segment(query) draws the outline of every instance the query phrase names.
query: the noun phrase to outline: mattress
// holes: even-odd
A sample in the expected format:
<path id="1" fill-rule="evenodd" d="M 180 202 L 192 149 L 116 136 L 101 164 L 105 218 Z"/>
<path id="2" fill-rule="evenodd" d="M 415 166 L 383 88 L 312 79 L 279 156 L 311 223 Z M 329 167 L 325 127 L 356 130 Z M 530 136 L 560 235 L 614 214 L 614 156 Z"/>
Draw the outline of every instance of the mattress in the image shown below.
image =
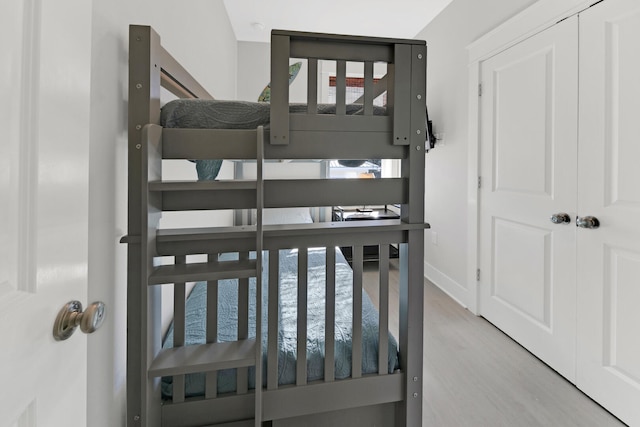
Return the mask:
<path id="1" fill-rule="evenodd" d="M 278 381 L 279 385 L 294 384 L 296 379 L 297 305 L 297 250 L 280 250 L 280 280 L 278 317 L 279 321 L 278 342 Z M 325 300 L 325 249 L 309 249 L 308 264 L 308 291 L 307 374 L 309 382 L 322 379 L 324 374 Z M 351 374 L 352 302 L 353 273 L 340 251 L 336 250 L 335 379 L 349 378 Z M 362 333 L 363 339 L 362 374 L 378 373 L 378 311 L 363 291 Z M 233 280 L 219 281 L 218 326 L 218 340 L 222 342 L 237 340 L 237 281 Z M 186 345 L 201 344 L 206 342 L 206 283 L 198 283 L 186 301 Z M 217 392 L 222 393 L 234 392 L 236 388 L 236 369 L 218 371 Z M 185 379 L 187 397 L 204 395 L 205 374 L 188 374 Z M 387 370 L 390 374 L 399 368 L 397 340 L 389 333 Z M 255 305 L 250 302 L 255 300 L 255 279 L 250 279 L 249 337 L 255 338 Z M 164 377 L 162 381 L 162 393 L 165 398 L 172 397 L 172 377 Z M 267 296 L 268 253 L 264 252 L 263 295 Z M 262 344 L 264 352 L 263 365 L 263 386 L 266 386 L 266 355 L 267 345 L 266 336 L 262 336 Z M 162 348 L 171 348 L 173 343 L 173 324 L 171 324 Z M 255 388 L 255 377 L 252 366 L 249 373 L 249 388 Z M 266 331 L 267 319 L 266 303 L 263 308 L 263 331 Z M 233 259 L 234 255 L 223 254 L 221 259 Z"/>
<path id="2" fill-rule="evenodd" d="M 270 127 L 270 103 L 264 102 L 233 101 L 223 100 L 178 99 L 170 102 L 163 106 L 161 112 L 161 126 L 171 128 L 220 129 L 255 129 L 259 126 Z M 215 180 L 222 166 L 222 159 L 193 160 L 196 165 L 198 180 Z M 318 114 L 335 114 L 336 110 L 335 104 L 318 104 Z M 349 103 L 346 107 L 346 115 L 358 115 L 363 113 L 362 105 Z M 290 113 L 307 113 L 307 104 L 290 104 Z M 386 115 L 386 108 L 380 107 L 374 107 L 374 115 Z"/>
<path id="3" fill-rule="evenodd" d="M 167 103 L 162 107 L 161 116 L 161 123 L 162 127 L 181 128 L 224 129 L 255 129 L 259 126 L 269 127 L 270 121 L 270 103 L 259 102 L 217 100 L 183 99 L 178 99 Z M 361 115 L 363 110 L 361 104 L 346 104 L 346 115 Z M 336 108 L 335 104 L 318 104 L 318 114 L 335 114 Z M 307 104 L 290 104 L 290 113 L 298 113 L 303 114 L 307 112 Z M 386 108 L 380 107 L 374 107 L 374 115 L 386 115 Z"/>

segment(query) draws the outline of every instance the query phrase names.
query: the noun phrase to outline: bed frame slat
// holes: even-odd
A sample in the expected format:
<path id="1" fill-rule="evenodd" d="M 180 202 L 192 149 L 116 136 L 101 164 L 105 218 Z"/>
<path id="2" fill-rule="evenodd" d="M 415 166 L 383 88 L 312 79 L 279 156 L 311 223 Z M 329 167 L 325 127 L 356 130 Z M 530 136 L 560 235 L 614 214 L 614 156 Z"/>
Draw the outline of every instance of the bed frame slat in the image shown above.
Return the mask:
<path id="1" fill-rule="evenodd" d="M 369 61 L 365 61 L 364 66 L 364 102 L 363 107 L 365 116 L 370 116 L 373 114 L 374 88 L 374 66 L 373 62 Z"/>
<path id="2" fill-rule="evenodd" d="M 185 375 L 174 375 L 172 385 L 172 399 L 173 403 L 181 403 L 185 401 Z"/>
<path id="3" fill-rule="evenodd" d="M 279 250 L 269 250 L 269 257 L 268 305 L 268 343 L 267 358 L 268 362 L 267 369 L 267 390 L 274 390 L 278 388 L 278 338 L 279 298 Z"/>
<path id="4" fill-rule="evenodd" d="M 219 280 L 246 277 L 254 277 L 256 266 L 255 260 L 249 260 L 247 261 L 225 261 L 218 264 L 200 263 L 177 264 L 171 265 L 163 265 L 155 268 L 147 281 L 149 285 L 157 285 L 180 282 L 192 282 L 212 280 Z"/>
<path id="5" fill-rule="evenodd" d="M 362 375 L 362 302 L 363 282 L 363 246 L 355 246 L 353 249 L 352 267 L 353 271 L 353 315 L 352 338 L 352 378 L 360 378 Z"/>
<path id="6" fill-rule="evenodd" d="M 388 350 L 389 328 L 389 244 L 380 244 L 379 249 L 379 305 L 378 309 L 379 313 L 379 329 L 378 368 L 378 374 L 383 375 L 388 374 Z"/>
<path id="7" fill-rule="evenodd" d="M 405 45 L 395 45 L 394 60 L 393 73 L 394 82 L 392 86 L 393 91 L 388 98 L 389 103 L 392 98 L 394 125 L 394 132 L 393 143 L 397 145 L 410 145 L 412 135 L 411 122 L 411 103 L 412 99 L 411 88 L 411 46 Z M 419 129 L 422 134 L 422 141 L 425 141 L 424 131 L 418 128 L 413 133 L 415 134 Z M 425 102 L 422 102 L 423 107 Z"/>
<path id="8" fill-rule="evenodd" d="M 213 99 L 213 96 L 209 94 L 187 70 L 179 63 L 172 56 L 166 49 L 161 48 L 160 52 L 161 68 L 161 85 L 175 95 L 182 98 L 190 98 Z"/>
<path id="9" fill-rule="evenodd" d="M 308 114 L 316 114 L 317 110 L 318 84 L 318 60 L 314 58 L 310 58 L 307 63 L 308 67 L 307 90 L 307 110 Z"/>
<path id="10" fill-rule="evenodd" d="M 398 178 L 386 178 L 382 179 L 342 179 L 270 180 L 265 183 L 265 207 L 271 208 L 280 207 L 295 207 L 367 205 L 379 205 L 399 203 L 403 203 L 405 182 Z"/>
<path id="11" fill-rule="evenodd" d="M 207 343 L 216 343 L 218 339 L 218 280 L 207 281 L 207 303 L 206 338 Z M 206 373 L 205 380 L 205 397 L 209 399 L 217 397 L 217 371 L 210 371 Z M 218 262 L 218 253 L 208 254 L 208 262 L 212 264 Z"/>
<path id="12" fill-rule="evenodd" d="M 384 178 L 380 179 L 328 179 L 268 180 L 264 182 L 265 208 L 288 207 L 314 207 L 318 206 L 403 204 L 407 202 L 405 191 L 406 181 L 401 178 Z M 241 187 L 232 192 L 226 190 L 217 185 L 207 185 L 197 182 L 184 182 L 154 183 L 153 190 L 162 194 L 162 211 L 198 210 L 245 209 L 255 208 L 255 190 L 244 190 L 240 182 L 236 187 Z"/>
<path id="13" fill-rule="evenodd" d="M 249 326 L 249 279 L 247 278 L 238 279 L 238 324 L 237 331 L 239 340 L 246 339 L 248 338 Z M 237 373 L 237 394 L 243 394 L 248 392 L 248 368 L 238 368 Z M 248 252 L 239 252 L 239 260 L 242 262 L 246 262 L 249 260 L 249 256 Z"/>
<path id="14" fill-rule="evenodd" d="M 408 155 L 405 147 L 392 145 L 393 135 L 389 117 L 381 116 L 363 116 L 325 117 L 328 115 L 315 115 L 318 129 L 311 132 L 300 130 L 292 130 L 289 135 L 292 145 L 265 145 L 265 159 L 303 159 L 368 158 L 401 159 Z M 240 159 L 254 159 L 255 148 L 251 147 L 255 131 L 243 130 L 197 129 L 163 128 L 163 156 L 167 159 L 204 159 L 217 158 Z M 331 131 L 333 125 L 340 127 L 340 123 L 345 117 L 359 122 L 360 133 Z M 313 128 L 312 119 L 303 119 L 301 114 L 291 115 L 294 121 L 306 129 Z M 371 125 L 376 128 L 388 125 L 389 131 L 374 132 L 366 127 Z M 220 143 L 222 151 L 213 150 Z M 374 89 L 379 87 L 381 82 L 374 85 Z M 227 143 L 234 140 L 234 144 Z M 366 145 L 361 142 L 366 140 Z M 266 136 L 270 133 L 265 131 Z"/>
<path id="15" fill-rule="evenodd" d="M 218 158 L 248 160 L 255 160 L 256 156 L 255 139 L 255 130 L 232 129 L 203 129 L 163 128 L 163 159 L 205 159 Z"/>
<path id="16" fill-rule="evenodd" d="M 248 340 L 184 346 L 171 348 L 162 350 L 153 361 L 148 371 L 149 378 L 171 375 L 179 375 L 240 367 L 255 365 L 255 340 Z"/>
<path id="17" fill-rule="evenodd" d="M 326 294 L 325 298 L 326 302 L 325 315 L 325 350 L 324 373 L 324 378 L 325 382 L 331 382 L 335 380 L 335 319 L 336 303 L 335 298 L 336 280 L 336 247 L 330 246 L 326 248 Z"/>
<path id="18" fill-rule="evenodd" d="M 346 61 L 342 60 L 338 60 L 336 64 L 336 116 L 344 116 L 346 113 Z"/>
<path id="19" fill-rule="evenodd" d="M 372 60 L 376 62 L 393 62 L 393 56 L 392 45 L 388 43 L 364 45 L 365 44 L 314 40 L 311 42 L 293 37 L 290 40 L 290 52 L 291 57 L 341 60 L 356 61 L 362 62 L 368 60 Z"/>
<path id="20" fill-rule="evenodd" d="M 264 240 L 264 249 L 292 248 L 307 245 L 311 247 L 324 247 L 328 245 L 347 246 L 355 244 L 366 245 L 401 243 L 406 242 L 408 230 L 428 228 L 428 224 L 410 224 L 397 220 L 370 220 L 368 221 L 349 221 L 306 224 L 280 225 L 271 225 L 265 226 Z M 165 229 L 158 232 L 158 255 L 192 254 L 200 254 L 215 250 L 238 252 L 244 250 L 255 250 L 255 243 L 249 235 L 250 225 L 240 227 L 222 227 L 179 229 Z"/>
<path id="21" fill-rule="evenodd" d="M 298 248 L 298 282 L 297 305 L 297 346 L 296 381 L 296 385 L 305 385 L 307 382 L 307 311 L 308 289 L 308 248 Z"/>
<path id="22" fill-rule="evenodd" d="M 174 284 L 174 333 L 173 338 L 174 342 L 174 346 L 181 346 L 185 345 L 185 296 L 186 288 L 184 282 L 179 282 Z M 175 266 L 184 266 L 186 263 L 186 256 L 181 255 L 175 257 Z"/>
<path id="23" fill-rule="evenodd" d="M 174 347 L 180 347 L 185 345 L 185 312 L 186 308 L 185 301 L 186 286 L 184 282 L 174 284 L 174 333 L 173 337 L 174 343 Z M 173 402 L 183 402 L 185 398 L 185 379 L 184 375 L 177 375 L 173 377 Z M 174 261 L 176 265 L 182 265 L 186 264 L 186 256 L 176 256 Z"/>
<path id="24" fill-rule="evenodd" d="M 337 136 L 339 131 L 352 132 L 355 139 L 361 131 L 365 136 L 370 133 L 391 132 L 393 129 L 393 123 L 390 117 L 383 115 L 346 115 L 346 105 L 337 104 L 335 115 L 329 114 L 320 114 L 312 115 L 296 113 L 290 115 L 290 128 L 292 132 L 307 131 L 319 131 L 330 132 Z M 344 101 L 344 93 L 341 95 L 337 94 L 337 96 L 342 96 Z M 302 142 L 295 141 L 299 146 Z M 341 99 L 337 98 L 338 104 Z"/>
<path id="25" fill-rule="evenodd" d="M 263 256 L 264 252 L 263 225 L 264 193 L 264 176 L 263 172 L 264 162 L 264 155 L 265 135 L 263 126 L 258 126 L 256 134 L 256 177 L 257 181 L 256 196 L 256 251 L 255 306 L 256 320 L 255 329 L 256 343 L 254 364 L 255 368 L 254 381 L 255 379 L 254 422 L 254 427 L 262 427 L 263 411 L 263 402 L 262 398 L 263 382 L 263 349 L 262 345 L 263 337 L 263 319 L 262 315 L 263 305 Z"/>
<path id="26" fill-rule="evenodd" d="M 272 57 L 271 62 L 271 102 L 270 127 L 271 131 L 269 140 L 271 145 L 285 145 L 289 144 L 289 85 L 288 76 L 290 52 L 290 38 L 285 35 L 272 35 L 271 40 Z"/>
<path id="27" fill-rule="evenodd" d="M 373 375 L 357 379 L 346 379 L 330 383 L 316 382 L 303 387 L 283 387 L 278 390 L 264 390 L 264 421 L 283 419 L 288 417 L 301 416 L 362 406 L 399 402 L 403 399 L 403 374 L 397 374 L 382 376 Z M 184 414 L 189 414 L 189 420 L 195 425 L 208 425 L 212 423 L 226 422 L 239 419 L 251 411 L 254 397 L 249 394 L 240 396 L 221 397 L 213 400 L 193 400 L 180 405 L 168 404 L 163 406 L 163 422 L 166 422 L 166 427 L 184 427 Z"/>

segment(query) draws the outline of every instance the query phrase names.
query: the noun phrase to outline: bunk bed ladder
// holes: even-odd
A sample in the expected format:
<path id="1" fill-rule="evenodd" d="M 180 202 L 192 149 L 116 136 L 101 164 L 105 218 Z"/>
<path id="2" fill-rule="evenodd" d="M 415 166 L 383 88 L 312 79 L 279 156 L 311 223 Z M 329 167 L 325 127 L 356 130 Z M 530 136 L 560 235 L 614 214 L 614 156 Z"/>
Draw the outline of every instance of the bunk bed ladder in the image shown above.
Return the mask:
<path id="1" fill-rule="evenodd" d="M 262 271 L 263 235 L 264 184 L 263 174 L 264 154 L 264 130 L 263 126 L 259 126 L 257 130 L 256 169 L 256 303 L 256 335 L 255 392 L 255 427 L 260 427 L 262 423 L 262 345 Z"/>
<path id="2" fill-rule="evenodd" d="M 255 415 L 253 420 L 242 420 L 242 425 L 253 424 L 257 427 L 262 425 L 262 269 L 264 192 L 263 187 L 264 131 L 260 126 L 256 131 L 256 147 L 257 177 L 253 183 L 232 181 L 207 183 L 197 182 L 162 182 L 162 127 L 155 125 L 146 125 L 143 130 L 143 137 L 140 145 L 143 175 L 142 180 L 142 229 L 141 244 L 142 274 L 146 298 L 142 298 L 143 319 L 154 317 L 153 303 L 159 299 L 158 285 L 174 284 L 174 325 L 173 348 L 160 349 L 158 340 L 150 338 L 159 332 L 150 320 L 146 328 L 148 336 L 141 337 L 143 348 L 148 340 L 155 343 L 148 345 L 150 358 L 145 362 L 148 387 L 160 377 L 172 376 L 172 399 L 175 404 L 185 402 L 185 376 L 192 373 L 207 372 L 207 385 L 213 388 L 206 393 L 211 397 L 215 396 L 217 370 L 238 368 L 238 392 L 247 394 L 247 368 L 255 365 Z M 230 198 L 249 190 L 255 190 L 256 227 L 238 227 L 241 235 L 255 234 L 255 260 L 246 252 L 240 252 L 237 261 L 228 261 L 219 259 L 218 253 L 233 252 L 233 239 L 220 239 L 220 246 L 212 249 L 205 262 L 187 263 L 187 253 L 179 251 L 172 253 L 158 250 L 159 237 L 168 231 L 157 229 L 162 210 L 188 210 L 203 196 L 198 191 L 224 191 Z M 217 342 L 216 308 L 208 316 L 207 328 L 214 324 L 205 344 L 185 345 L 185 322 L 186 282 L 207 281 L 209 294 L 217 294 L 217 282 L 224 279 L 238 279 L 238 292 L 246 298 L 238 300 L 238 341 Z M 242 303 L 248 303 L 250 277 L 255 277 L 256 297 L 256 338 L 248 338 L 248 317 L 240 314 L 246 311 Z M 171 264 L 155 265 L 159 256 L 173 256 L 175 261 Z M 180 230 L 169 230 L 174 236 L 185 239 Z M 217 297 L 211 299 L 217 307 Z"/>

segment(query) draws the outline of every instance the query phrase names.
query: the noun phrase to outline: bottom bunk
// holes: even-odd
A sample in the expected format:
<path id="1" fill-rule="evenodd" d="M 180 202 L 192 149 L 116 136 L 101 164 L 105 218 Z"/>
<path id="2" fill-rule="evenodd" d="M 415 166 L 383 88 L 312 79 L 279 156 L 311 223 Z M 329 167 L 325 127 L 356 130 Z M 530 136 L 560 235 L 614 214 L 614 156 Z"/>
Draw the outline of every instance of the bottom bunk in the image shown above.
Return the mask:
<path id="1" fill-rule="evenodd" d="M 355 420 L 348 425 L 395 425 L 395 403 L 403 400 L 404 375 L 401 370 L 397 340 L 389 331 L 389 272 L 365 272 L 362 258 L 352 268 L 338 247 L 302 248 L 265 250 L 262 257 L 262 294 L 269 297 L 262 300 L 262 381 L 263 421 L 272 426 L 317 425 L 334 425 L 334 420 Z M 255 366 L 250 367 L 178 375 L 176 384 L 172 376 L 162 377 L 162 426 L 243 425 L 254 425 Z M 177 326 L 180 342 L 185 346 L 196 346 L 211 342 L 233 342 L 241 338 L 256 339 L 256 278 L 197 282 L 184 303 L 184 312 L 178 308 L 181 317 L 170 325 L 162 346 L 164 351 L 172 349 Z M 292 210 L 269 212 L 265 218 L 267 224 L 310 223 L 309 211 Z M 255 259 L 255 252 L 218 254 L 217 263 L 237 261 L 241 257 Z M 377 294 L 373 302 L 363 287 L 366 274 Z M 183 388 L 174 399 L 174 383 Z M 386 261 L 388 267 L 388 244 L 384 244 Z M 371 262 L 366 270 L 376 266 Z M 362 252 L 362 245 L 355 251 Z"/>
<path id="2" fill-rule="evenodd" d="M 208 292 L 216 292 L 217 307 L 208 315 L 217 316 L 217 342 L 237 341 L 239 333 L 239 279 L 227 279 L 208 285 L 206 281 L 197 283 L 186 301 L 185 326 L 185 346 L 207 343 Z M 279 250 L 279 266 L 277 324 L 278 328 L 277 384 L 282 385 L 295 384 L 298 378 L 297 367 L 299 281 L 298 277 L 299 255 L 298 249 Z M 306 322 L 306 381 L 311 382 L 325 379 L 327 291 L 326 286 L 326 250 L 322 248 L 311 248 L 307 251 Z M 333 344 L 334 364 L 332 374 L 327 373 L 327 379 L 343 379 L 352 377 L 353 298 L 353 272 L 340 250 L 336 248 L 335 278 L 335 317 L 333 322 L 334 336 Z M 362 354 L 361 371 L 362 375 L 378 373 L 379 318 L 377 310 L 365 292 L 362 292 L 362 314 L 361 318 Z M 206 379 L 205 373 L 186 374 L 184 397 L 204 396 Z M 236 369 L 217 371 L 217 395 L 237 391 L 237 380 Z M 379 371 L 392 373 L 399 368 L 397 341 L 391 334 L 387 334 L 387 364 Z M 255 339 L 255 278 L 249 280 L 248 311 L 248 338 Z M 263 294 L 267 295 L 269 291 L 269 254 L 265 253 L 263 259 Z M 264 333 L 262 338 L 263 356 L 263 387 L 267 387 L 267 337 Z M 164 398 L 172 398 L 173 377 L 164 377 L 162 381 L 162 394 Z M 172 322 L 162 347 L 170 349 L 173 345 L 174 326 Z M 268 306 L 264 300 L 262 314 L 263 329 L 269 322 Z M 255 389 L 254 367 L 250 367 L 247 388 Z M 221 262 L 237 259 L 237 254 L 223 254 L 219 257 Z"/>
<path id="3" fill-rule="evenodd" d="M 378 375 L 365 376 L 358 379 L 347 379 L 328 383 L 320 381 L 303 386 L 290 385 L 274 390 L 263 390 L 262 395 L 263 409 L 262 418 L 264 426 L 279 427 L 362 426 L 391 427 L 395 426 L 418 425 L 397 422 L 401 410 L 399 406 L 404 399 L 403 385 L 405 376 L 400 372 L 396 373 L 382 376 Z M 161 409 L 163 427 L 230 427 L 253 426 L 254 400 L 252 393 L 241 395 L 229 395 L 214 399 L 192 398 L 182 403 L 164 403 Z"/>

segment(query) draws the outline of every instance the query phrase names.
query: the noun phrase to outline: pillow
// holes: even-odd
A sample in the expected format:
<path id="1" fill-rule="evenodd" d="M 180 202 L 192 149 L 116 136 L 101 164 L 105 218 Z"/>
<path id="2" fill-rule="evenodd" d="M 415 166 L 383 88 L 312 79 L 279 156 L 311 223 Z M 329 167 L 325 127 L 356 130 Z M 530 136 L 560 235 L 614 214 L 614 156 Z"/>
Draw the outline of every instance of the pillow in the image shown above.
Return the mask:
<path id="1" fill-rule="evenodd" d="M 298 62 L 293 64 L 289 66 L 289 86 L 294 81 L 302 65 L 302 62 Z M 270 83 L 268 83 L 261 93 L 258 98 L 258 102 L 270 102 L 270 89 L 271 91 Z"/>
<path id="2" fill-rule="evenodd" d="M 222 165 L 222 159 L 211 159 L 209 160 L 199 160 L 195 161 L 198 178 L 199 181 L 208 180 L 216 180 Z M 291 84 L 295 79 L 302 66 L 302 62 L 293 63 L 289 68 L 289 84 Z M 263 90 L 258 99 L 259 102 L 270 102 L 270 82 Z"/>
<path id="3" fill-rule="evenodd" d="M 364 164 L 367 160 L 338 160 L 339 164 L 345 167 L 359 167 Z"/>
<path id="4" fill-rule="evenodd" d="M 195 160 L 198 179 L 199 181 L 208 180 L 215 180 L 217 177 L 221 168 L 223 161 L 222 159 L 212 159 L 208 160 Z"/>
<path id="5" fill-rule="evenodd" d="M 309 208 L 268 208 L 263 210 L 263 224 L 266 225 L 289 224 L 295 224 L 314 223 Z M 256 223 L 256 214 L 253 210 L 253 223 Z"/>

